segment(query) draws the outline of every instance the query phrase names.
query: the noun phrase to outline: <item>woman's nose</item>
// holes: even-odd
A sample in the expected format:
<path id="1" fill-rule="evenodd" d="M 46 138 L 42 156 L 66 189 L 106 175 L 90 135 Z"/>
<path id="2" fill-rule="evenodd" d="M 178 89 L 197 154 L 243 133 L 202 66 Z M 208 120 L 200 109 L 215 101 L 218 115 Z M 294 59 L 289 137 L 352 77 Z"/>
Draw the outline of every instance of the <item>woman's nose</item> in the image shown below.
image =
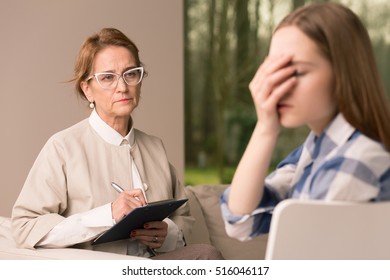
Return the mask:
<path id="1" fill-rule="evenodd" d="M 117 88 L 117 90 L 126 91 L 127 91 L 128 87 L 128 86 L 124 80 L 123 76 L 122 78 L 121 76 L 118 81 Z"/>

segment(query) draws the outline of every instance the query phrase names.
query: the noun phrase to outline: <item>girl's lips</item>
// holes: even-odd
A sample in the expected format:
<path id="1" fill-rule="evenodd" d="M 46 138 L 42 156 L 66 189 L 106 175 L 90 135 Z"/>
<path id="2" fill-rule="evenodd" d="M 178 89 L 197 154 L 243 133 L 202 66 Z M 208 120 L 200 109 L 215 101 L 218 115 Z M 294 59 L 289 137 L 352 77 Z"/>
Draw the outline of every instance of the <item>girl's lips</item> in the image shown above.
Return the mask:
<path id="1" fill-rule="evenodd" d="M 283 104 L 278 104 L 277 107 L 278 110 L 286 109 L 292 107 L 290 105 L 282 103 Z"/>

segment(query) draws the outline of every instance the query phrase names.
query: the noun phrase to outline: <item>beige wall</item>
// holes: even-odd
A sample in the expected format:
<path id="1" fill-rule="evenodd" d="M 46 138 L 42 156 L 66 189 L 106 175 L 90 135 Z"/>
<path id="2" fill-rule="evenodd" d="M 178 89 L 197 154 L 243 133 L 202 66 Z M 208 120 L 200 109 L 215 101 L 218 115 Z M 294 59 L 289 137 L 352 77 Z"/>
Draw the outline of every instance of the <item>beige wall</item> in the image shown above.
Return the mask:
<path id="1" fill-rule="evenodd" d="M 10 215 L 12 206 L 21 188 L 29 170 L 42 146 L 52 134 L 77 122 L 89 114 L 85 103 L 76 98 L 72 86 L 62 82 L 71 78 L 75 56 L 82 42 L 85 38 L 103 27 L 116 27 L 129 36 L 139 46 L 141 59 L 149 72 L 149 77 L 143 83 L 141 104 L 134 113 L 136 127 L 162 138 L 166 146 L 169 158 L 178 170 L 179 176 L 183 178 L 184 161 L 183 104 L 183 93 L 182 0 L 113 0 L 109 1 L 93 0 L 64 0 L 60 1 L 42 0 L 18 0 L 1 3 L 0 16 L 0 33 L 1 37 L 0 58 L 0 125 L 1 129 L 0 162 L 1 178 L 0 215 Z"/>

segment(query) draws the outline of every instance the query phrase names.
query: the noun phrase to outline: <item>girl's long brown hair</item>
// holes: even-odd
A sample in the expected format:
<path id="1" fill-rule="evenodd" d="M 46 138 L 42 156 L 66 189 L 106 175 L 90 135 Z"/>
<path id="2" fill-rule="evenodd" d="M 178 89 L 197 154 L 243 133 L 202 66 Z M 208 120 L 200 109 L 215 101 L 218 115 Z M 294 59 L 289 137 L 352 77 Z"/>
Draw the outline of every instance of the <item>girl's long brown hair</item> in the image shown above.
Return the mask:
<path id="1" fill-rule="evenodd" d="M 285 17 L 275 30 L 285 26 L 296 26 L 315 42 L 323 54 L 332 63 L 335 85 L 335 95 L 337 99 L 339 110 L 350 124 L 367 136 L 384 144 L 387 150 L 390 151 L 390 108 L 385 89 L 378 70 L 369 34 L 357 15 L 343 5 L 335 3 L 320 3 L 301 7 Z"/>

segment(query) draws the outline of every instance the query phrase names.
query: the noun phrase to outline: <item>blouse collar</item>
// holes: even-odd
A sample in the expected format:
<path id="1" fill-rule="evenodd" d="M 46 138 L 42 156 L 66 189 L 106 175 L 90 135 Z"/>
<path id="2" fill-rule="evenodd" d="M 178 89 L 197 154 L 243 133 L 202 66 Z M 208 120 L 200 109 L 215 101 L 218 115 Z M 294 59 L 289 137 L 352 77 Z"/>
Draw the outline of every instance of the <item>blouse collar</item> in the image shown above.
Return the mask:
<path id="1" fill-rule="evenodd" d="M 89 118 L 89 122 L 92 127 L 101 138 L 110 144 L 118 146 L 120 146 L 125 139 L 130 145 L 131 147 L 134 143 L 134 136 L 133 121 L 131 118 L 131 127 L 129 133 L 124 137 L 114 129 L 105 122 L 102 119 L 98 114 L 95 109 L 91 112 L 91 114 Z"/>

